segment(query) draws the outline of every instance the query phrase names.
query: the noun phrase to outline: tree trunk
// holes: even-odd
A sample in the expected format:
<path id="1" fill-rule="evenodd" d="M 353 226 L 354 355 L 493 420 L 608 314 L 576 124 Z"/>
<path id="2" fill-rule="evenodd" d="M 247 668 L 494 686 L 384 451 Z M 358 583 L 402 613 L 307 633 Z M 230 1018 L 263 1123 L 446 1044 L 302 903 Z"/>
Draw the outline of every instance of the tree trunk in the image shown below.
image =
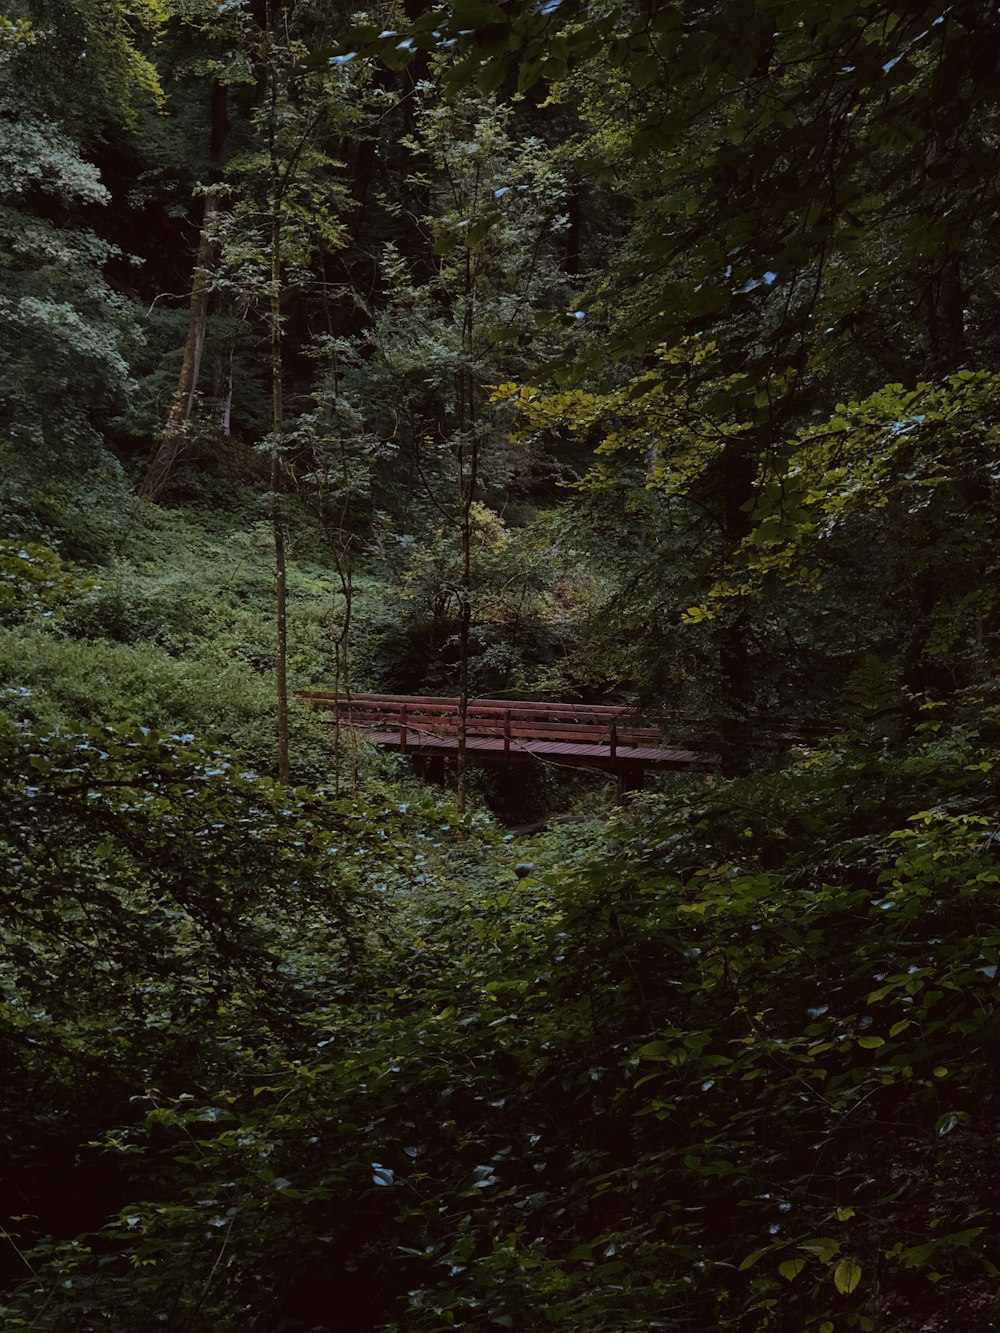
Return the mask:
<path id="1" fill-rule="evenodd" d="M 233 367 L 235 351 L 235 321 L 232 298 L 223 291 L 217 301 L 215 313 L 217 319 L 224 316 L 233 326 L 223 339 L 220 352 L 215 363 L 211 394 L 214 423 L 222 438 L 229 438 L 231 431 L 231 415 L 233 396 Z"/>
<path id="2" fill-rule="evenodd" d="M 941 379 L 961 366 L 965 358 L 964 320 L 960 256 L 956 253 L 948 253 L 937 264 L 930 277 L 926 292 L 927 372 L 932 379 Z"/>
<path id="3" fill-rule="evenodd" d="M 217 200 L 212 188 L 220 175 L 223 147 L 229 129 L 225 86 L 217 78 L 213 82 L 211 99 L 210 180 L 205 194 L 199 238 L 193 275 L 187 332 L 176 393 L 157 449 L 138 488 L 140 496 L 155 503 L 161 499 L 173 471 L 186 446 L 186 426 L 193 410 L 199 383 L 210 299 L 210 278 L 217 254 L 211 228 L 217 211 Z"/>
<path id="4" fill-rule="evenodd" d="M 468 748 L 467 730 L 469 695 L 473 582 L 472 575 L 472 508 L 476 495 L 478 480 L 479 450 L 475 379 L 471 366 L 474 349 L 475 317 L 475 272 L 471 252 L 467 249 L 465 255 L 464 313 L 462 347 L 467 364 L 460 368 L 457 385 L 459 441 L 458 458 L 458 489 L 461 555 L 459 649 L 459 699 L 456 798 L 458 812 L 464 812 L 467 801 Z"/>
<path id="5" fill-rule="evenodd" d="M 960 255 L 948 250 L 936 263 L 929 276 L 923 299 L 927 345 L 927 373 L 931 378 L 940 379 L 961 367 L 966 354 Z M 926 150 L 925 161 L 928 170 L 952 160 L 956 156 L 942 134 L 935 134 Z"/>
<path id="6" fill-rule="evenodd" d="M 962 367 L 967 358 L 960 253 L 948 250 L 932 265 L 921 300 L 926 346 L 925 366 L 928 377 L 938 382 Z M 949 688 L 949 680 L 925 653 L 933 630 L 939 602 L 955 591 L 955 570 L 941 571 L 933 526 L 924 524 L 917 546 L 917 566 L 913 577 L 914 623 L 905 654 L 905 680 L 913 690 L 934 692 Z M 955 491 L 971 516 L 989 500 L 990 484 L 985 473 L 960 462 L 953 479 Z M 927 171 L 955 159 L 956 153 L 942 133 L 934 134 L 924 154 Z M 986 578 L 985 568 L 979 568 L 976 576 Z"/>
<path id="7" fill-rule="evenodd" d="M 461 517 L 461 533 L 462 564 L 459 645 L 460 652 L 456 797 L 456 806 L 460 813 L 465 811 L 467 797 L 468 747 L 467 731 L 469 695 L 471 622 L 472 611 L 471 598 L 471 517 L 468 506 L 464 505 Z M 459 467 L 461 484 L 464 459 L 460 458 Z"/>
<path id="8" fill-rule="evenodd" d="M 749 713 L 752 699 L 752 687 L 749 647 L 750 624 L 748 615 L 738 599 L 731 619 L 722 628 L 719 649 L 719 663 L 724 689 L 724 712 L 720 728 L 722 771 L 725 776 L 735 776 L 746 771 L 749 764 L 751 741 Z M 754 456 L 744 441 L 735 441 L 728 446 L 728 455 L 724 463 L 725 509 L 725 531 L 728 547 L 731 552 L 751 531 L 752 521 L 748 508 L 753 495 Z"/>
<path id="9" fill-rule="evenodd" d="M 282 275 L 281 227 L 282 182 L 277 153 L 277 71 L 274 66 L 272 50 L 272 62 L 268 73 L 270 108 L 268 129 L 271 182 L 271 224 L 270 247 L 271 271 L 269 320 L 270 330 L 272 396 L 271 485 L 272 524 L 275 556 L 276 674 L 277 741 L 279 782 L 286 785 L 290 780 L 290 750 L 287 667 L 287 568 L 283 510 L 281 495 L 281 438 L 283 430 L 283 378 L 280 307 Z M 273 46 L 273 18 L 269 6 L 268 27 Z"/>
<path id="10" fill-rule="evenodd" d="M 584 212 L 582 202 L 583 184 L 578 181 L 571 186 L 567 205 L 568 225 L 565 236 L 564 270 L 568 277 L 579 277 L 582 270 L 581 260 L 583 219 Z"/>
<path id="11" fill-rule="evenodd" d="M 280 470 L 278 444 L 275 440 L 272 457 L 271 479 L 272 493 L 272 519 L 275 553 L 276 667 L 277 741 L 279 781 L 286 785 L 290 780 L 290 744 L 288 702 L 287 659 L 287 573 L 286 550 L 283 516 L 279 489 L 280 483 Z"/>
<path id="12" fill-rule="evenodd" d="M 205 195 L 201 228 L 193 278 L 187 333 L 176 393 L 156 452 L 148 467 L 139 489 L 140 496 L 155 503 L 161 499 L 172 473 L 186 446 L 186 427 L 193 409 L 199 381 L 208 311 L 210 274 L 214 262 L 215 246 L 211 234 L 211 225 L 216 209 L 215 196 L 210 192 Z"/>

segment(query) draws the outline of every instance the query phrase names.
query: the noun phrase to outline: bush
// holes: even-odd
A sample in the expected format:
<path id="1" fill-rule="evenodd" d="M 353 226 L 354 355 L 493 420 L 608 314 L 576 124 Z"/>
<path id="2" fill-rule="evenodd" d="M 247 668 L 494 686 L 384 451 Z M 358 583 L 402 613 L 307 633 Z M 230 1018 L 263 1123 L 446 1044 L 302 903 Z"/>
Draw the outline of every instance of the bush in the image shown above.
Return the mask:
<path id="1" fill-rule="evenodd" d="M 995 845 L 1000 819 L 988 710 L 967 701 L 949 717 L 932 708 L 906 748 L 877 752 L 842 738 L 789 772 L 638 799 L 608 827 L 576 825 L 531 840 L 494 843 L 488 826 L 429 806 L 403 815 L 371 809 L 347 828 L 335 808 L 289 792 L 250 824 L 292 875 L 299 828 L 307 864 L 318 821 L 334 820 L 333 863 L 381 906 L 356 918 L 368 946 L 363 978 L 327 931 L 272 940 L 294 1040 L 248 1027 L 245 1003 L 233 1008 L 232 1047 L 196 1041 L 185 1078 L 135 1104 L 143 1113 L 103 1129 L 105 1149 L 132 1174 L 133 1198 L 92 1240 L 40 1245 L 29 1257 L 37 1273 L 7 1300 L 9 1326 L 135 1329 L 150 1308 L 199 1333 L 245 1327 L 327 1328 L 403 1330 L 573 1327 L 607 1333 L 842 1329 L 910 1333 L 931 1318 L 984 1328 L 1000 1260 L 992 1182 L 998 1124 L 996 977 L 1000 954 Z M 186 768 L 162 811 L 125 799 L 120 816 L 140 822 L 139 863 L 160 862 L 175 829 L 186 868 L 200 829 L 218 817 L 221 843 L 196 871 L 195 886 L 221 878 L 225 908 L 246 868 L 213 782 Z M 28 745 L 18 764 L 42 763 L 9 810 L 35 809 L 57 836 L 75 812 L 56 802 L 46 755 Z M 93 834 L 69 836 L 70 863 L 134 876 L 137 854 Z M 116 765 L 122 745 L 157 772 L 177 773 L 181 757 L 116 738 L 102 743 Z M 213 974 L 197 949 L 185 965 L 177 949 L 159 951 L 189 973 L 195 1006 Z M 69 749 L 56 765 L 62 790 L 93 785 L 95 760 L 84 756 L 85 780 L 71 777 Z M 92 1032 L 67 1027 L 86 1051 L 113 1040 L 99 1023 Z M 122 977 L 96 978 L 98 994 Z"/>

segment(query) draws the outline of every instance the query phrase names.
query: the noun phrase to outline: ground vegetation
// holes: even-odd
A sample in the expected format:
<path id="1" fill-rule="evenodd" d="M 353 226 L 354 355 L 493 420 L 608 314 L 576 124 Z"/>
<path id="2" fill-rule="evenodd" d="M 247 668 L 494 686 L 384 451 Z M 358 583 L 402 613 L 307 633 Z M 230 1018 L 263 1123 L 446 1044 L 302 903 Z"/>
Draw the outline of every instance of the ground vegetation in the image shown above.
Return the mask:
<path id="1" fill-rule="evenodd" d="M 0 914 L 0 1322 L 9 1329 L 436 1333 L 443 1328 L 908 1333 L 1000 1329 L 1000 1247 L 997 1240 L 1000 689 L 997 604 L 997 15 L 992 4 L 797 3 L 387 3 L 366 12 L 313 0 L 10 0 L 0 6 Z M 606 775 L 551 766 L 479 768 L 463 744 L 442 788 L 295 701 L 310 688 L 618 703 L 719 753 L 712 771 L 661 776 L 620 804 Z"/>

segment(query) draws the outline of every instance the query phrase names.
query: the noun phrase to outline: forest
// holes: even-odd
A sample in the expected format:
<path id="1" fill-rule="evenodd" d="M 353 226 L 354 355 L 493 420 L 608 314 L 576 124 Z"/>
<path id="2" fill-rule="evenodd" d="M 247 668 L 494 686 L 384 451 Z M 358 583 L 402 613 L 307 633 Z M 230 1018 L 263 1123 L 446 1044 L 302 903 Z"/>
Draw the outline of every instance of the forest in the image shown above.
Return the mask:
<path id="1" fill-rule="evenodd" d="M 0 1326 L 7 1331 L 437 1333 L 447 1329 L 624 1333 L 971 1333 L 1000 1328 L 1000 470 L 1000 5 L 988 0 L 381 0 L 362 11 L 336 0 L 0 0 Z M 566 755 L 509 754 L 509 707 L 523 701 L 581 709 L 613 705 L 692 761 L 645 769 L 641 784 Z M 458 746 L 438 770 L 307 700 L 317 694 L 454 700 Z M 487 762 L 468 743 L 475 700 L 507 706 L 507 748 Z"/>

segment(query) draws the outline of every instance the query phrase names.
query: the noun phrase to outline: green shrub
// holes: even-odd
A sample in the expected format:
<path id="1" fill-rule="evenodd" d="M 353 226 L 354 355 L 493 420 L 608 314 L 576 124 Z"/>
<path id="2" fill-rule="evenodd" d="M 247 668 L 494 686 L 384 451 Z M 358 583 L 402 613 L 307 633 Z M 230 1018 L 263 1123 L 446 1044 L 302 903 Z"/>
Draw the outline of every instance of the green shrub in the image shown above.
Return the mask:
<path id="1" fill-rule="evenodd" d="M 246 662 L 209 650 L 179 660 L 154 643 L 125 644 L 104 640 L 69 640 L 37 628 L 0 629 L 0 675 L 12 691 L 7 706 L 42 726 L 69 730 L 79 724 L 141 725 L 171 733 L 191 733 L 208 743 L 222 746 L 240 755 L 246 766 L 265 774 L 275 769 L 275 705 L 273 679 Z M 298 780 L 323 782 L 333 766 L 329 738 L 316 717 L 296 707 L 292 711 L 294 765 Z"/>
<path id="2" fill-rule="evenodd" d="M 15 624 L 25 618 L 64 619 L 67 605 L 84 595 L 93 584 L 49 547 L 36 543 L 23 543 L 0 540 L 0 624 Z"/>
<path id="3" fill-rule="evenodd" d="M 974 1328 L 1000 1268 L 991 1164 L 999 1123 L 995 986 L 1000 955 L 995 754 L 970 700 L 950 716 L 933 709 L 906 748 L 877 753 L 837 741 L 788 772 L 639 798 L 610 825 L 564 826 L 530 841 L 496 841 L 487 825 L 429 805 L 399 815 L 369 810 L 370 830 L 337 833 L 338 865 L 361 875 L 379 902 L 361 992 L 320 935 L 291 942 L 277 969 L 288 982 L 297 1053 L 276 1037 L 237 1037 L 240 1067 L 200 1046 L 186 1084 L 136 1103 L 143 1116 L 105 1127 L 106 1149 L 132 1170 L 133 1200 L 90 1241 L 41 1245 L 29 1256 L 37 1274 L 7 1300 L 9 1326 L 138 1328 L 139 1311 L 158 1309 L 197 1333 L 257 1326 L 309 1330 L 327 1323 L 332 1298 L 345 1326 L 414 1330 L 572 1327 L 608 1333 L 793 1330 L 910 1333 L 928 1315 Z M 140 813 L 160 849 L 181 807 Z M 303 796 L 290 793 L 275 817 L 294 828 Z M 77 1033 L 88 1049 L 107 1035 Z"/>
<path id="4" fill-rule="evenodd" d="M 84 444 L 64 441 L 57 447 L 38 441 L 31 450 L 0 438 L 0 514 L 4 515 L 2 537 L 47 545 L 69 559 L 90 562 L 108 558 L 124 534 L 134 502 L 120 464 L 96 439 Z"/>

